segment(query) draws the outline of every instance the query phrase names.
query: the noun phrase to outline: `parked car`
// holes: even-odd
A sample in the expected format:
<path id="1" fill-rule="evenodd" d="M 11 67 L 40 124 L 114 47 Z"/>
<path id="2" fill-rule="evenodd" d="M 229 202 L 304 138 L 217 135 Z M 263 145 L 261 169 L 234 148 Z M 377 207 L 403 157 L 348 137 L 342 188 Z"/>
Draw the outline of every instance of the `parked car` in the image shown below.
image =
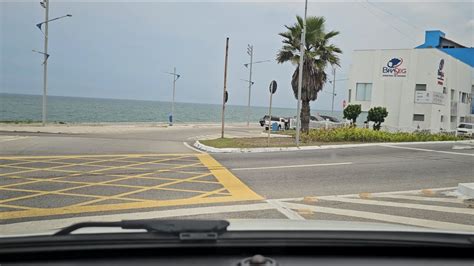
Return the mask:
<path id="1" fill-rule="evenodd" d="M 326 115 L 321 115 L 319 116 L 326 120 L 328 120 L 335 123 L 340 123 L 342 122 L 338 119 L 334 117 Z"/>
<path id="2" fill-rule="evenodd" d="M 289 120 L 285 118 L 280 117 L 276 117 L 276 119 L 275 120 L 273 116 L 272 118 L 272 124 L 276 122 L 278 125 L 278 130 L 280 130 L 285 129 L 285 130 L 289 129 Z M 269 123 L 268 118 L 265 122 L 265 130 L 268 130 L 269 128 Z"/>
<path id="3" fill-rule="evenodd" d="M 457 134 L 463 136 L 474 137 L 474 124 L 472 123 L 460 123 L 458 127 L 457 128 Z"/>
<path id="4" fill-rule="evenodd" d="M 265 121 L 269 120 L 268 119 L 268 115 L 266 115 L 260 119 L 259 122 L 260 126 L 264 127 L 263 126 L 265 125 Z M 279 117 L 273 116 L 272 117 L 272 121 L 278 121 L 279 119 Z"/>

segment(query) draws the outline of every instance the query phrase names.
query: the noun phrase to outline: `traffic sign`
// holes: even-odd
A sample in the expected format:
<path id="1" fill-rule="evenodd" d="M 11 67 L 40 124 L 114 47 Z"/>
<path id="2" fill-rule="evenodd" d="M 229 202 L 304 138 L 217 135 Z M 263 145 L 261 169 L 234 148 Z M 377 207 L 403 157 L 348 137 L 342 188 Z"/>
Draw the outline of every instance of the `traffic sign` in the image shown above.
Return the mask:
<path id="1" fill-rule="evenodd" d="M 274 79 L 270 84 L 269 89 L 270 93 L 273 94 L 276 92 L 277 88 L 277 83 Z"/>

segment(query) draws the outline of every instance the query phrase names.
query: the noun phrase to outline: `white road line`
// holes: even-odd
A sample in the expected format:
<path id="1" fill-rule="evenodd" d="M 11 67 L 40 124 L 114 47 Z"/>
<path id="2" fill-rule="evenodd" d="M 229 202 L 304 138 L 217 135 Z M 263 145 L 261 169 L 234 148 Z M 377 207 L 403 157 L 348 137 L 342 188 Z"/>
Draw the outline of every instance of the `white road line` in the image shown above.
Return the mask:
<path id="1" fill-rule="evenodd" d="M 378 206 L 391 207 L 395 207 L 415 209 L 444 212 L 451 213 L 463 214 L 474 215 L 474 209 L 464 208 L 460 208 L 440 206 L 419 204 L 403 203 L 392 202 L 372 200 L 366 199 L 357 199 L 345 198 L 334 196 L 328 196 L 324 197 L 318 197 L 318 199 L 341 202 L 357 204 L 374 205 Z"/>
<path id="2" fill-rule="evenodd" d="M 185 146 L 190 149 L 199 153 L 206 153 L 202 151 L 193 147 L 186 142 L 183 142 L 184 146 Z"/>
<path id="3" fill-rule="evenodd" d="M 274 169 L 294 168 L 310 167 L 327 166 L 345 165 L 349 165 L 353 163 L 351 162 L 343 162 L 341 163 L 332 163 L 316 164 L 312 164 L 292 165 L 272 166 L 265 167 L 261 167 L 243 168 L 236 168 L 230 169 L 234 171 L 247 170 L 255 170 Z"/>
<path id="4" fill-rule="evenodd" d="M 27 136 L 10 136 L 12 137 L 8 137 L 4 139 L 0 139 L 0 143 L 5 142 L 19 140 L 27 138 L 30 138 Z"/>
<path id="5" fill-rule="evenodd" d="M 417 151 L 434 152 L 438 153 L 451 154 L 458 155 L 469 156 L 474 157 L 474 154 L 462 153 L 457 152 L 443 151 L 427 149 L 418 148 L 397 146 L 389 145 L 383 145 L 381 146 L 387 147 L 401 149 L 415 150 Z"/>
<path id="6" fill-rule="evenodd" d="M 206 207 L 186 208 L 158 211 L 104 215 L 90 216 L 62 219 L 56 219 L 39 221 L 23 222 L 11 224 L 6 224 L 0 225 L 0 231 L 2 235 L 17 234 L 34 234 L 39 232 L 52 233 L 52 232 L 69 225 L 81 222 L 92 221 L 114 221 L 138 219 L 152 219 L 172 217 L 176 217 L 180 218 L 184 216 L 239 212 L 253 211 L 257 211 L 274 209 L 276 208 L 268 203 L 254 203 L 256 204 L 240 205 L 214 206 Z"/>
<path id="7" fill-rule="evenodd" d="M 306 205 L 305 204 L 287 203 L 285 201 L 284 205 L 289 208 L 296 209 L 308 209 L 313 211 L 317 213 L 324 213 L 331 214 L 354 217 L 382 221 L 390 223 L 396 223 L 424 227 L 440 229 L 456 230 L 465 231 L 474 231 L 474 226 L 462 224 L 429 220 L 409 217 L 392 215 L 375 213 L 363 211 L 350 210 L 344 209 L 338 209 L 325 207 Z"/>
<path id="8" fill-rule="evenodd" d="M 421 188 L 417 190 L 393 191 L 387 192 L 378 192 L 370 193 L 371 196 L 380 196 L 389 195 L 408 194 L 412 194 L 414 195 L 422 193 L 422 192 Z M 457 187 L 445 187 L 441 188 L 432 188 L 427 190 L 433 191 L 437 191 L 452 190 L 457 189 Z M 288 198 L 278 199 L 281 201 L 300 201 L 304 199 L 304 197 L 296 197 L 294 198 Z M 358 194 L 345 194 L 341 195 L 335 195 L 338 197 L 344 197 L 346 198 L 357 197 L 360 195 Z M 326 197 L 327 196 L 307 195 L 318 198 Z M 363 191 L 366 192 L 368 191 Z"/>
<path id="9" fill-rule="evenodd" d="M 421 201 L 437 202 L 456 203 L 463 203 L 463 199 L 453 198 L 431 197 L 414 196 L 404 195 L 394 195 L 387 194 L 385 195 L 381 195 L 378 197 L 388 198 L 399 199 L 403 199 Z"/>
<path id="10" fill-rule="evenodd" d="M 267 200 L 268 203 L 281 213 L 291 220 L 304 220 L 306 219 L 294 211 L 284 206 L 281 201 L 275 200 Z"/>

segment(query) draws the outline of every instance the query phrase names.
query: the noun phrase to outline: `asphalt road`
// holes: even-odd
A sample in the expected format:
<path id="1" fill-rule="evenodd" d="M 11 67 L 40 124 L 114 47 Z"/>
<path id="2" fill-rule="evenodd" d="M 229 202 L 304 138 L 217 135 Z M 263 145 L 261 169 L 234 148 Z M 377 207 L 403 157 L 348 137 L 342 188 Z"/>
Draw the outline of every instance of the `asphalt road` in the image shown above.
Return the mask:
<path id="1" fill-rule="evenodd" d="M 474 209 L 468 207 L 454 190 L 458 183 L 474 182 L 474 144 L 427 144 L 347 148 L 292 152 L 221 154 L 201 154 L 185 146 L 183 142 L 192 143 L 194 139 L 216 137 L 221 133 L 218 126 L 161 129 L 156 131 L 76 134 L 0 133 L 0 212 L 1 232 L 12 233 L 55 228 L 79 221 L 169 217 L 192 218 L 270 218 L 383 222 L 446 229 L 474 231 Z M 226 134 L 238 136 L 259 134 L 260 128 L 229 127 Z"/>
<path id="2" fill-rule="evenodd" d="M 452 150 L 453 144 L 424 144 L 422 145 L 349 148 L 292 152 L 242 154 L 216 154 L 214 157 L 258 193 L 267 198 L 277 198 L 330 195 L 346 194 L 368 192 L 378 192 L 455 186 L 459 183 L 474 181 L 474 149 Z"/>
<path id="3" fill-rule="evenodd" d="M 138 130 L 121 132 L 76 134 L 39 133 L 25 132 L 9 132 L 0 130 L 0 155 L 55 155 L 78 154 L 109 154 L 132 153 L 184 153 L 195 152 L 183 145 L 183 142 L 188 142 L 192 144 L 196 139 L 213 138 L 220 137 L 220 125 L 205 126 L 196 125 L 194 126 L 179 126 L 164 128 L 156 128 L 153 130 Z M 253 126 L 249 128 L 231 125 L 226 127 L 225 136 L 257 136 L 262 132 L 262 128 L 258 126 Z M 40 126 L 37 130 L 41 130 Z"/>

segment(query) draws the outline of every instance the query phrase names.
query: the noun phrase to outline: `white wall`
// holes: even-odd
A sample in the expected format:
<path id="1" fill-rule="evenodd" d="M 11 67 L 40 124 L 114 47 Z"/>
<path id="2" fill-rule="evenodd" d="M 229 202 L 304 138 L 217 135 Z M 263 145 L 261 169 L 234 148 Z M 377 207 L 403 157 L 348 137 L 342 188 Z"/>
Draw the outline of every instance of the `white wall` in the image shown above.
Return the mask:
<path id="1" fill-rule="evenodd" d="M 451 89 L 455 90 L 455 100 L 458 100 L 459 91 L 470 93 L 472 85 L 471 74 L 472 68 L 466 64 L 436 49 L 398 49 L 394 50 L 362 50 L 354 51 L 353 62 L 349 76 L 348 89 L 352 89 L 350 104 L 361 104 L 363 111 L 368 111 L 371 107 L 380 106 L 386 107 L 389 113 L 384 125 L 408 130 L 416 128 L 419 124 L 421 129 L 430 129 L 435 132 L 441 129 L 453 130 L 458 123 L 461 116 L 467 116 L 470 112 L 470 104 L 458 103 L 458 113 L 456 123 L 451 124 L 450 119 L 451 114 L 450 93 Z M 444 105 L 415 103 L 415 84 L 426 84 L 426 92 L 432 92 L 443 93 L 443 86 L 447 89 L 447 93 L 443 95 L 444 99 Z M 384 76 L 383 68 L 391 58 L 401 58 L 403 61 L 398 69 L 406 69 L 405 75 L 401 74 L 397 76 Z M 372 83 L 372 93 L 370 101 L 356 101 L 356 83 Z M 443 70 L 445 75 L 443 85 L 438 85 L 438 70 L 441 58 L 445 61 Z M 424 122 L 413 121 L 413 114 L 425 114 Z M 441 123 L 441 115 L 445 117 Z"/>

